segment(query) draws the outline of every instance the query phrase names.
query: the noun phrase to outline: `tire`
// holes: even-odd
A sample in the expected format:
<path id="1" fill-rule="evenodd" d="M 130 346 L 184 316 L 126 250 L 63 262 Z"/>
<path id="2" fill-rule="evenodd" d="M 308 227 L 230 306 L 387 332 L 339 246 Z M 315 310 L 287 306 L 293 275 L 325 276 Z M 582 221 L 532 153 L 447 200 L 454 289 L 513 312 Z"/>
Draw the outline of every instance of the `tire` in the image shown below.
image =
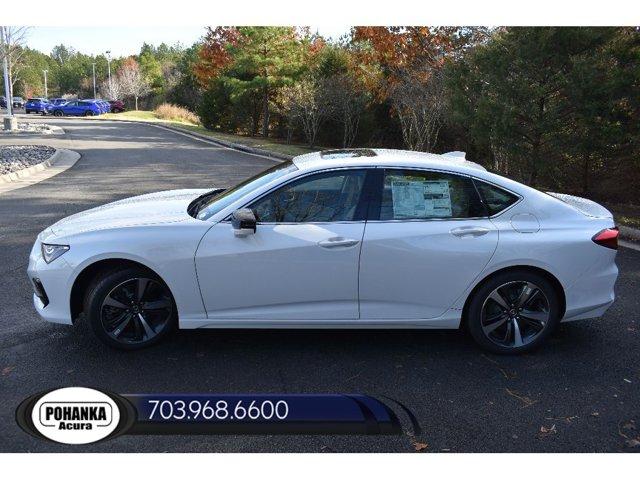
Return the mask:
<path id="1" fill-rule="evenodd" d="M 53 115 L 57 117 L 61 117 L 63 116 L 63 112 L 58 110 L 53 112 Z"/>
<path id="2" fill-rule="evenodd" d="M 175 330 L 177 326 L 177 311 L 174 299 L 165 283 L 155 274 L 140 268 L 120 268 L 106 271 L 99 275 L 88 288 L 84 301 L 84 311 L 94 333 L 99 340 L 110 347 L 123 350 L 137 350 L 158 343 Z"/>
<path id="3" fill-rule="evenodd" d="M 84 114 L 85 117 L 93 116 L 95 114 L 91 111 L 85 111 Z"/>
<path id="4" fill-rule="evenodd" d="M 469 304 L 465 321 L 471 335 L 478 345 L 485 349 L 497 354 L 518 354 L 532 351 L 544 343 L 548 337 L 557 327 L 560 321 L 561 308 L 559 296 L 553 284 L 545 276 L 530 270 L 522 269 L 505 272 L 492 277 L 480 286 L 474 293 Z"/>
<path id="5" fill-rule="evenodd" d="M 30 114 L 30 110 L 26 110 L 25 112 L 27 115 Z"/>

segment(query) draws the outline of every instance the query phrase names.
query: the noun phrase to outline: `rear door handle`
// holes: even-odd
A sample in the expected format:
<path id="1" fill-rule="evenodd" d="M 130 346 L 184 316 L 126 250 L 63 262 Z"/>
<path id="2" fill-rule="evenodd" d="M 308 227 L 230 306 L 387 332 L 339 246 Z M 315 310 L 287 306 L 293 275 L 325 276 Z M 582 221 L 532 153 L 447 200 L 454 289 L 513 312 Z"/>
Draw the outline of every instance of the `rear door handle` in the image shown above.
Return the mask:
<path id="1" fill-rule="evenodd" d="M 341 237 L 334 237 L 318 242 L 318 246 L 329 249 L 341 247 L 349 247 L 357 245 L 359 242 L 359 240 L 352 239 Z"/>
<path id="2" fill-rule="evenodd" d="M 465 227 L 460 227 L 450 230 L 451 234 L 458 237 L 464 237 L 468 236 L 473 237 L 478 237 L 489 233 L 490 229 L 484 227 L 474 226 L 467 226 Z"/>

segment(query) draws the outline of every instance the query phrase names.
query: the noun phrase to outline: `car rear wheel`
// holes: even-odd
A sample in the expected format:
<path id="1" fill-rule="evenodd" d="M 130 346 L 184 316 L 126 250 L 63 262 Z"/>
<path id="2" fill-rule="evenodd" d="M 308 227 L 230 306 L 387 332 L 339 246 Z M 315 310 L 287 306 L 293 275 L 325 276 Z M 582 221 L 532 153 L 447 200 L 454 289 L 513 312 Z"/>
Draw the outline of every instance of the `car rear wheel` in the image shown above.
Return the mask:
<path id="1" fill-rule="evenodd" d="M 84 114 L 84 116 L 92 116 L 95 114 L 91 111 L 86 111 Z"/>
<path id="2" fill-rule="evenodd" d="M 518 270 L 499 274 L 484 283 L 475 293 L 469 305 L 466 321 L 469 331 L 476 342 L 484 348 L 495 353 L 514 354 L 530 351 L 541 345 L 558 325 L 560 320 L 560 301 L 554 287 L 548 279 L 534 271 Z"/>
<path id="3" fill-rule="evenodd" d="M 54 110 L 53 115 L 57 117 L 61 117 L 63 116 L 63 112 L 61 111 L 55 111 Z"/>
<path id="4" fill-rule="evenodd" d="M 152 345 L 160 341 L 175 329 L 177 322 L 177 314 L 174 300 L 168 288 L 160 278 L 150 272 L 135 268 L 109 270 L 96 279 L 86 296 L 84 310 L 95 334 L 102 342 L 112 347 L 125 350 L 133 350 Z"/>

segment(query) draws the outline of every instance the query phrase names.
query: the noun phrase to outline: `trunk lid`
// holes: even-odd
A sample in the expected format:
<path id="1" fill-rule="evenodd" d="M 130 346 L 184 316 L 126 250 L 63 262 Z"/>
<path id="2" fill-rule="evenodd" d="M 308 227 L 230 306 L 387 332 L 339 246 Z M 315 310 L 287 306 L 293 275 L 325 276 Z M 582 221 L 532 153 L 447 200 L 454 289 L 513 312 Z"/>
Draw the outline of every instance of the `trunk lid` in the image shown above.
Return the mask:
<path id="1" fill-rule="evenodd" d="M 609 218 L 613 219 L 613 214 L 603 206 L 591 200 L 581 197 L 566 194 L 551 192 L 545 192 L 549 195 L 567 204 L 586 216 L 596 218 Z"/>

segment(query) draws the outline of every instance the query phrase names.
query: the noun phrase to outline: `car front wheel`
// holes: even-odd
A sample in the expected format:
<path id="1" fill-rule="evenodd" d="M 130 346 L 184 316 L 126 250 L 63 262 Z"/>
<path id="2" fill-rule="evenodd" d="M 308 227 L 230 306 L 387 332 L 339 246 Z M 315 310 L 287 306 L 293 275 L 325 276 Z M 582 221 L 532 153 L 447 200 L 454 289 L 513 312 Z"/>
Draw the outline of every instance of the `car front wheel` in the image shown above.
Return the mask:
<path id="1" fill-rule="evenodd" d="M 484 348 L 495 353 L 516 354 L 530 351 L 541 345 L 559 324 L 561 307 L 559 297 L 553 285 L 545 276 L 533 271 L 519 270 L 501 273 L 488 280 L 476 291 L 469 305 L 466 321 L 469 331 L 476 342 Z"/>
<path id="2" fill-rule="evenodd" d="M 85 298 L 84 311 L 96 336 L 104 343 L 112 347 L 125 350 L 135 350 L 157 343 L 174 330 L 177 324 L 177 314 L 174 300 L 168 288 L 160 278 L 150 272 L 135 268 L 126 268 L 107 271 L 97 278 L 89 289 Z"/>

